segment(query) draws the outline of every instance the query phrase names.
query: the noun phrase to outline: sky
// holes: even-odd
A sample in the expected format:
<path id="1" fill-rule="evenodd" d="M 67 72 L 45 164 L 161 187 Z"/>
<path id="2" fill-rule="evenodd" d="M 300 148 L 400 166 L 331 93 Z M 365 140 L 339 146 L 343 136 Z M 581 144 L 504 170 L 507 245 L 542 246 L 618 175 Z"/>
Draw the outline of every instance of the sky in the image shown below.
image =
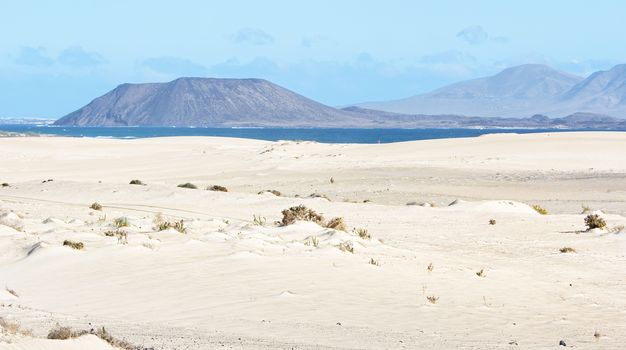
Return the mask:
<path id="1" fill-rule="evenodd" d="M 343 106 L 358 102 L 397 99 L 423 93 L 451 83 L 493 74 L 507 67 L 528 63 L 541 63 L 582 76 L 626 62 L 626 48 L 624 44 L 626 1 L 545 0 L 541 1 L 397 0 L 334 0 L 297 1 L 281 0 L 178 1 L 140 0 L 129 1 L 3 0 L 0 7 L 0 117 L 35 117 L 58 118 L 77 109 L 122 83 L 162 82 L 185 76 L 232 78 L 263 78 L 325 104 Z"/>

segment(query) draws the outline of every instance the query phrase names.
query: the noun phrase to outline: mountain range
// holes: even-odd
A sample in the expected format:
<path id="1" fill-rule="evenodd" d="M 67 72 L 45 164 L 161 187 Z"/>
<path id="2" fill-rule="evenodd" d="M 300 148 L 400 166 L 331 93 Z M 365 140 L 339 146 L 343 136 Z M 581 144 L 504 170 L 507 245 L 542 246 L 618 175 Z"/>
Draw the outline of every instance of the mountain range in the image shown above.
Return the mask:
<path id="1" fill-rule="evenodd" d="M 585 78 L 556 70 L 546 65 L 534 64 L 527 64 L 506 69 L 495 75 L 462 82 L 443 87 L 428 93 L 391 101 L 360 103 L 360 107 L 407 114 L 449 114 L 472 115 L 484 117 L 521 117 L 536 114 L 543 114 L 555 117 L 561 117 L 580 112 L 602 114 L 620 118 L 626 118 L 626 64 L 618 65 L 607 71 L 596 72 Z"/>
<path id="2" fill-rule="evenodd" d="M 493 76 L 458 83 L 438 89 L 429 93 L 395 101 L 366 103 L 341 109 L 331 107 L 312 100 L 266 80 L 250 79 L 181 78 L 165 83 L 123 84 L 86 105 L 56 121 L 55 125 L 94 126 L 187 126 L 210 127 L 345 127 L 365 128 L 384 127 L 409 128 L 432 127 L 503 127 L 626 128 L 626 65 L 619 65 L 608 71 L 597 72 L 585 78 L 558 71 L 544 65 L 533 64 L 508 68 Z"/>

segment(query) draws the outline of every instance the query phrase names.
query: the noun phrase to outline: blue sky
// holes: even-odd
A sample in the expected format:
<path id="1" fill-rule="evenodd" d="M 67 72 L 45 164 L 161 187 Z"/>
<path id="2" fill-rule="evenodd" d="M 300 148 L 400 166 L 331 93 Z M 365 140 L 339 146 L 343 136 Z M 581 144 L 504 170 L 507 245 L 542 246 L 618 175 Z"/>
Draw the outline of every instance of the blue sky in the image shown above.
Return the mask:
<path id="1" fill-rule="evenodd" d="M 411 1 L 327 0 L 305 1 L 272 0 L 256 1 L 146 1 L 72 1 L 66 0 L 42 1 L 14 0 L 0 3 L 0 117 L 59 117 L 76 109 L 121 83 L 167 81 L 180 76 L 243 77 L 265 78 L 318 101 L 332 105 L 407 97 L 453 82 L 493 74 L 506 67 L 526 63 L 545 63 L 566 71 L 582 75 L 626 61 L 626 47 L 623 43 L 625 2 L 621 1 Z"/>

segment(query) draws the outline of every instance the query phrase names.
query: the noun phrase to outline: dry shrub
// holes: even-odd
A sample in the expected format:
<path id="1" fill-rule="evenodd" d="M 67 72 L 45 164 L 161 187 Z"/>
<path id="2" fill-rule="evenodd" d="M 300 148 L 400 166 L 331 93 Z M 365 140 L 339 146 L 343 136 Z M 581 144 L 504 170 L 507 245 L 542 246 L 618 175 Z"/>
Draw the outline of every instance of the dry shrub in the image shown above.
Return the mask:
<path id="1" fill-rule="evenodd" d="M 331 219 L 324 227 L 340 231 L 347 231 L 347 227 L 342 217 L 338 217 Z"/>
<path id="2" fill-rule="evenodd" d="M 427 299 L 430 303 L 435 304 L 436 304 L 439 299 L 439 297 L 433 295 L 431 296 L 427 296 Z"/>
<path id="3" fill-rule="evenodd" d="M 295 206 L 288 209 L 283 210 L 282 213 L 283 217 L 280 223 L 281 226 L 285 226 L 290 225 L 298 221 L 311 221 L 316 223 L 321 226 L 325 225 L 323 216 L 317 213 L 313 210 L 308 208 L 303 205 L 298 205 L 300 206 Z"/>
<path id="4" fill-rule="evenodd" d="M 68 246 L 74 249 L 79 250 L 85 249 L 84 248 L 84 243 L 82 242 L 76 242 L 68 240 L 64 240 L 63 245 L 64 246 Z"/>
<path id="5" fill-rule="evenodd" d="M 26 336 L 32 336 L 32 331 L 28 330 L 22 329 L 20 324 L 16 322 L 14 322 L 8 321 L 1 317 L 0 318 L 0 328 L 2 331 L 2 333 L 7 333 L 13 335 L 20 334 Z"/>
<path id="6" fill-rule="evenodd" d="M 369 264 L 377 266 L 381 266 L 380 265 L 379 261 L 375 260 L 374 258 L 370 258 Z"/>
<path id="7" fill-rule="evenodd" d="M 353 255 L 354 251 L 354 246 L 352 242 L 350 241 L 346 241 L 348 242 L 343 242 L 339 244 L 338 248 L 342 251 L 352 253 Z"/>
<path id="8" fill-rule="evenodd" d="M 184 184 L 180 184 L 176 187 L 182 188 L 193 189 L 197 189 L 197 186 L 191 183 L 182 183 Z"/>
<path id="9" fill-rule="evenodd" d="M 562 253 L 576 253 L 576 250 L 574 248 L 568 247 L 564 247 L 559 249 L 559 251 Z"/>
<path id="10" fill-rule="evenodd" d="M 496 224 L 496 220 L 494 219 L 490 219 L 489 221 L 489 225 L 494 225 Z"/>
<path id="11" fill-rule="evenodd" d="M 226 187 L 218 185 L 212 185 L 214 186 L 207 187 L 207 190 L 211 191 L 224 192 L 228 192 L 228 189 Z"/>
<path id="12" fill-rule="evenodd" d="M 481 271 L 476 272 L 476 275 L 480 277 L 486 277 L 486 274 L 484 273 L 484 269 L 479 270 Z"/>
<path id="13" fill-rule="evenodd" d="M 79 332 L 75 331 L 68 327 L 57 326 L 57 328 L 51 329 L 47 336 L 48 339 L 65 340 L 78 337 L 90 333 L 84 330 Z"/>
<path id="14" fill-rule="evenodd" d="M 145 185 L 141 180 L 133 179 L 135 180 L 131 180 L 129 184 L 134 185 Z"/>
<path id="15" fill-rule="evenodd" d="M 597 228 L 604 229 L 607 225 L 604 219 L 599 216 L 599 215 L 595 214 L 591 214 L 586 216 L 584 220 L 586 225 L 588 229 L 589 230 Z"/>
<path id="16" fill-rule="evenodd" d="M 98 211 L 102 210 L 102 205 L 96 202 L 95 202 L 91 204 L 89 208 L 93 210 L 97 210 Z"/>

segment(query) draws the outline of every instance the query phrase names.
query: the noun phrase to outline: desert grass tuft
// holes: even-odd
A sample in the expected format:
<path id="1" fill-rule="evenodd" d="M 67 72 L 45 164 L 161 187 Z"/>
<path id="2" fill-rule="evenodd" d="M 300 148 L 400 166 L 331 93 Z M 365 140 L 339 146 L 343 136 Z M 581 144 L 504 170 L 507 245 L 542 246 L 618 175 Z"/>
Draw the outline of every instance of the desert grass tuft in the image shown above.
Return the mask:
<path id="1" fill-rule="evenodd" d="M 486 275 L 484 271 L 484 269 L 479 270 L 481 271 L 476 272 L 476 274 L 478 277 L 482 277 L 482 278 L 486 277 Z"/>
<path id="2" fill-rule="evenodd" d="M 367 239 L 367 240 L 371 239 L 371 236 L 367 229 L 361 228 L 359 228 L 354 230 L 354 232 L 362 239 Z"/>
<path id="3" fill-rule="evenodd" d="M 337 217 L 330 220 L 326 223 L 325 227 L 328 228 L 340 231 L 347 231 L 347 227 L 342 217 Z"/>
<path id="4" fill-rule="evenodd" d="M 69 240 L 64 240 L 63 245 L 64 246 L 68 246 L 72 248 L 77 250 L 81 250 L 84 249 L 84 243 L 82 242 L 77 242 Z"/>
<path id="5" fill-rule="evenodd" d="M 585 205 L 581 205 L 582 209 L 581 214 L 587 214 L 593 211 L 590 206 Z"/>
<path id="6" fill-rule="evenodd" d="M 604 219 L 602 218 L 597 214 L 591 214 L 586 216 L 584 220 L 588 230 L 599 228 L 600 229 L 604 229 L 607 225 Z"/>
<path id="7" fill-rule="evenodd" d="M 576 250 L 574 248 L 568 247 L 564 247 L 559 249 L 559 251 L 562 253 L 576 253 Z"/>
<path id="8" fill-rule="evenodd" d="M 184 226 L 184 222 L 182 219 L 178 221 L 169 222 L 171 221 L 163 221 L 157 224 L 157 227 L 156 227 L 158 231 L 163 231 L 171 228 L 181 233 L 186 233 L 188 229 Z"/>
<path id="9" fill-rule="evenodd" d="M 125 217 L 119 217 L 114 220 L 114 224 L 117 228 L 128 227 L 129 225 L 128 219 Z"/>
<path id="10" fill-rule="evenodd" d="M 537 204 L 532 205 L 532 207 L 535 211 L 542 215 L 547 215 L 548 213 L 547 209 L 544 208 Z"/>
<path id="11" fill-rule="evenodd" d="M 89 208 L 93 210 L 101 211 L 102 209 L 102 205 L 96 202 L 95 202 L 91 204 Z"/>
<path id="12" fill-rule="evenodd" d="M 375 260 L 374 258 L 370 258 L 369 264 L 376 266 L 380 266 L 380 265 L 379 261 Z"/>
<path id="13" fill-rule="evenodd" d="M 353 254 L 354 252 L 354 246 L 352 242 L 348 241 L 349 242 L 344 242 L 340 243 L 338 247 L 341 251 L 348 252 Z"/>
<path id="14" fill-rule="evenodd" d="M 265 226 L 267 221 L 266 218 L 261 216 L 253 215 L 253 221 L 254 225 L 261 226 Z"/>
<path id="15" fill-rule="evenodd" d="M 196 189 L 199 188 L 195 185 L 191 183 L 182 183 L 184 184 L 180 184 L 176 187 L 183 188 L 192 189 Z"/>
<path id="16" fill-rule="evenodd" d="M 307 246 L 312 246 L 316 248 L 319 247 L 319 240 L 316 236 L 312 236 L 307 240 L 306 240 L 304 244 Z"/>

